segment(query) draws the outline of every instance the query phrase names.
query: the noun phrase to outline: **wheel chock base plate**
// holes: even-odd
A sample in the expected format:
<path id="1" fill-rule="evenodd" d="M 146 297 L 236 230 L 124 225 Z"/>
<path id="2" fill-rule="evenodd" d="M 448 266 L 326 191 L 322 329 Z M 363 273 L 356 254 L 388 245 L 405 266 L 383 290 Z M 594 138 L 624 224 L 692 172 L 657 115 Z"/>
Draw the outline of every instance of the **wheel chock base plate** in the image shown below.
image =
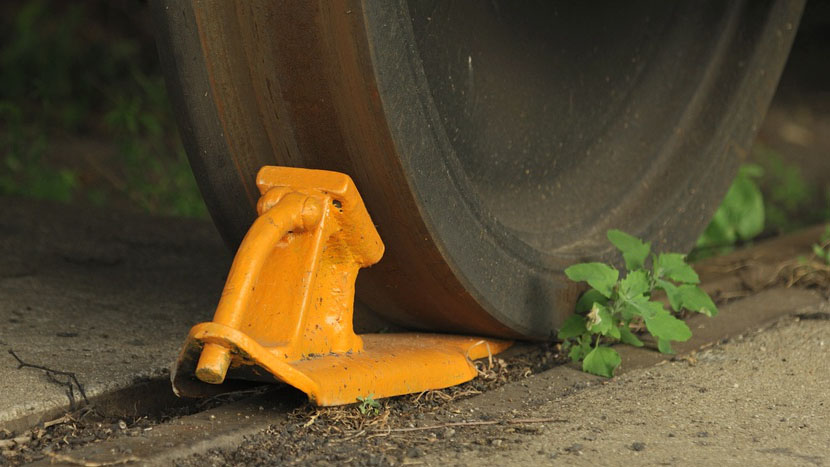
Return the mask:
<path id="1" fill-rule="evenodd" d="M 376 399 L 449 387 L 471 380 L 478 374 L 472 361 L 501 352 L 511 345 L 508 341 L 451 335 L 410 333 L 398 334 L 361 334 L 364 344 L 363 351 L 313 356 L 295 361 L 287 361 L 239 331 L 214 323 L 202 323 L 193 328 L 172 375 L 174 388 L 181 396 L 206 397 L 235 389 L 234 381 L 253 380 L 265 382 L 282 382 L 293 386 L 307 394 L 311 402 L 324 406 L 348 404 L 370 395 Z M 230 383 L 216 385 L 203 382 L 194 376 L 202 349 L 206 343 L 219 344 L 231 350 L 232 359 L 227 373 Z"/>

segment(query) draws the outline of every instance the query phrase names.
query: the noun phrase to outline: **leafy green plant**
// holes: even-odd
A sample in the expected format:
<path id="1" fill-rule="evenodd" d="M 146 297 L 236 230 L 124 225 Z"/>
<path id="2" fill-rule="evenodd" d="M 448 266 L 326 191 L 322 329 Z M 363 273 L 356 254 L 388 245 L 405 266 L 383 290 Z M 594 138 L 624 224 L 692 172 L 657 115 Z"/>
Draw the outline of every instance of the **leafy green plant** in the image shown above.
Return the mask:
<path id="1" fill-rule="evenodd" d="M 830 224 L 827 224 L 817 243 L 812 244 L 812 255 L 807 256 L 803 255 L 798 256 L 796 260 L 784 263 L 779 271 L 778 277 L 784 281 L 786 287 L 797 286 L 807 288 L 815 288 L 827 295 L 830 290 Z"/>
<path id="2" fill-rule="evenodd" d="M 763 168 L 764 174 L 760 181 L 760 186 L 763 193 L 766 213 L 766 229 L 775 232 L 788 232 L 819 223 L 830 218 L 830 187 L 825 187 L 824 191 L 804 177 L 803 168 L 790 162 L 775 149 L 757 142 L 753 148 L 753 157 Z"/>
<path id="3" fill-rule="evenodd" d="M 632 330 L 632 326 L 643 326 L 654 337 L 659 352 L 672 354 L 671 341 L 683 342 L 691 337 L 690 328 L 675 315 L 683 309 L 713 317 L 718 311 L 710 296 L 697 286 L 699 279 L 693 268 L 686 263 L 684 255 L 676 253 L 651 254 L 651 244 L 619 230 L 609 230 L 606 237 L 622 254 L 626 272 L 621 278 L 620 271 L 607 264 L 596 262 L 576 264 L 566 269 L 565 274 L 573 281 L 586 282 L 591 288 L 581 296 L 576 305 L 576 313 L 567 319 L 558 333 L 558 338 L 563 341 L 563 348 L 574 362 L 582 360 L 582 369 L 587 372 L 611 378 L 621 361 L 619 354 L 608 345 L 619 342 L 639 347 L 645 345 Z M 672 311 L 667 310 L 662 302 L 652 299 L 656 289 L 665 292 Z"/>
<path id="4" fill-rule="evenodd" d="M 756 143 L 752 150 L 752 159 L 759 164 L 743 164 L 734 181 L 706 230 L 698 239 L 696 248 L 689 256 L 693 261 L 714 255 L 728 253 L 737 244 L 748 242 L 763 232 L 772 233 L 785 233 L 830 219 L 830 185 L 822 190 L 805 178 L 800 167 L 788 162 L 780 153 L 762 143 Z"/>
<path id="5" fill-rule="evenodd" d="M 373 394 L 370 394 L 365 397 L 357 397 L 357 400 L 359 403 L 357 407 L 361 414 L 368 416 L 372 416 L 380 414 L 380 403 L 373 398 Z"/>
<path id="6" fill-rule="evenodd" d="M 816 257 L 823 261 L 826 265 L 830 266 L 830 224 L 825 226 L 825 230 L 820 238 L 819 243 L 813 244 L 812 249 Z"/>
<path id="7" fill-rule="evenodd" d="M 729 189 L 724 199 L 704 232 L 697 240 L 698 251 L 693 255 L 697 258 L 707 255 L 700 251 L 719 254 L 729 251 L 738 241 L 749 241 L 763 231 L 765 224 L 765 209 L 763 195 L 756 181 L 764 174 L 760 166 L 749 164 L 745 164 L 740 167 L 738 174 Z"/>

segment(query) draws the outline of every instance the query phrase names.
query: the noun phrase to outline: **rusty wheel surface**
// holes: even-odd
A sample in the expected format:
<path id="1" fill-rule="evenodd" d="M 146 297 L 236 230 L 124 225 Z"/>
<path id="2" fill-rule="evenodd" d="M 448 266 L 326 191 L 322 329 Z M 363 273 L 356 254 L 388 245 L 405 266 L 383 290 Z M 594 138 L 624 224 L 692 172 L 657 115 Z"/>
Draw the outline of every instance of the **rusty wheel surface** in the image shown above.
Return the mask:
<path id="1" fill-rule="evenodd" d="M 153 2 L 161 57 L 191 163 L 215 222 L 230 245 L 236 245 L 254 218 L 254 175 L 262 165 L 298 166 L 342 171 L 353 177 L 388 248 L 384 260 L 358 277 L 358 298 L 377 312 L 409 325 L 426 329 L 546 339 L 568 313 L 578 291 L 566 282 L 561 270 L 575 261 L 611 256 L 603 233 L 615 227 L 654 241 L 657 248 L 689 249 L 719 202 L 769 103 L 796 29 L 801 7 L 797 2 L 605 2 L 601 3 L 392 1 L 339 2 L 223 1 L 165 2 Z"/>

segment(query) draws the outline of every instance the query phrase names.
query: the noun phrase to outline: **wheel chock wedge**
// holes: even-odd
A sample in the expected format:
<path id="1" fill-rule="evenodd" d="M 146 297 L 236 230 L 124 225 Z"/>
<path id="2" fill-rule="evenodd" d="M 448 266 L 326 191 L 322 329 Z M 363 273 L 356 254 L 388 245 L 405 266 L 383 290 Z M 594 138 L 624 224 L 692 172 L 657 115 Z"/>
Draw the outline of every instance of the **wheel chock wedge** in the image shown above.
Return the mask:
<path id="1" fill-rule="evenodd" d="M 351 179 L 342 173 L 285 167 L 263 167 L 257 175 L 257 185 L 261 194 L 257 207 L 259 215 L 244 238 L 235 257 L 212 322 L 198 324 L 192 328 L 171 374 L 174 391 L 180 396 L 205 397 L 235 389 L 235 380 L 283 382 L 302 390 L 317 405 L 349 404 L 369 395 L 378 398 L 447 387 L 473 379 L 477 373 L 472 361 L 505 350 L 511 343 L 499 340 L 435 334 L 354 334 L 353 325 L 354 286 L 358 271 L 379 261 L 385 248 Z"/>

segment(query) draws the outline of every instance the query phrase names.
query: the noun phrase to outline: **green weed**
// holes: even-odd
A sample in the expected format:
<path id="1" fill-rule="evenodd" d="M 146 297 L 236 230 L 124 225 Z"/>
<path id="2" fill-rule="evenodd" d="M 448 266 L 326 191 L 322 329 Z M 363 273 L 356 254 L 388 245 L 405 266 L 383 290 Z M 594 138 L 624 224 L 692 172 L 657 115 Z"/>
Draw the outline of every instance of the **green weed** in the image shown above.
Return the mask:
<path id="1" fill-rule="evenodd" d="M 576 313 L 564 322 L 557 336 L 563 342 L 563 348 L 574 362 L 582 360 L 582 369 L 587 372 L 611 378 L 621 361 L 619 355 L 609 344 L 620 342 L 638 347 L 645 345 L 632 330 L 632 325 L 642 325 L 655 338 L 659 352 L 672 354 L 671 341 L 682 342 L 691 338 L 691 331 L 685 323 L 676 317 L 676 313 L 687 310 L 713 317 L 718 311 L 710 297 L 696 285 L 699 281 L 698 274 L 686 263 L 684 255 L 676 253 L 653 254 L 649 243 L 618 230 L 608 230 L 607 238 L 622 254 L 626 271 L 622 279 L 618 270 L 610 265 L 596 262 L 576 264 L 566 269 L 565 274 L 573 281 L 586 282 L 591 288 L 581 296 L 576 305 Z M 660 301 L 651 300 L 654 290 L 662 290 L 666 294 L 672 311 L 666 309 Z"/>
<path id="2" fill-rule="evenodd" d="M 753 147 L 753 158 L 759 164 L 746 164 L 741 166 L 724 199 L 703 234 L 698 238 L 696 246 L 689 256 L 694 261 L 713 255 L 724 254 L 734 249 L 736 245 L 749 242 L 761 233 L 780 233 L 789 232 L 830 219 L 830 187 L 826 187 L 823 197 L 817 187 L 805 180 L 799 167 L 786 163 L 783 157 L 771 148 L 759 143 Z"/>
<path id="3" fill-rule="evenodd" d="M 765 222 L 765 209 L 763 196 L 756 180 L 763 175 L 763 170 L 757 165 L 747 164 L 740 167 L 739 172 L 703 234 L 698 238 L 695 251 L 691 256 L 697 259 L 714 254 L 722 254 L 731 250 L 736 243 L 749 241 L 764 230 Z"/>
<path id="4" fill-rule="evenodd" d="M 753 156 L 764 169 L 764 174 L 760 181 L 761 188 L 765 195 L 764 201 L 767 219 L 766 226 L 768 230 L 776 232 L 789 232 L 830 219 L 830 187 L 826 187 L 824 193 L 814 184 L 805 179 L 801 170 L 798 166 L 786 162 L 784 157 L 773 149 L 761 144 L 756 144 L 753 151 Z"/>
<path id="5" fill-rule="evenodd" d="M 823 233 L 819 240 L 819 243 L 812 244 L 812 250 L 815 256 L 819 259 L 823 261 L 825 265 L 830 266 L 830 224 L 826 225 Z"/>
<path id="6" fill-rule="evenodd" d="M 357 400 L 359 403 L 357 407 L 362 415 L 370 416 L 374 416 L 380 414 L 380 403 L 373 398 L 373 394 L 370 394 L 365 397 L 357 397 Z"/>

